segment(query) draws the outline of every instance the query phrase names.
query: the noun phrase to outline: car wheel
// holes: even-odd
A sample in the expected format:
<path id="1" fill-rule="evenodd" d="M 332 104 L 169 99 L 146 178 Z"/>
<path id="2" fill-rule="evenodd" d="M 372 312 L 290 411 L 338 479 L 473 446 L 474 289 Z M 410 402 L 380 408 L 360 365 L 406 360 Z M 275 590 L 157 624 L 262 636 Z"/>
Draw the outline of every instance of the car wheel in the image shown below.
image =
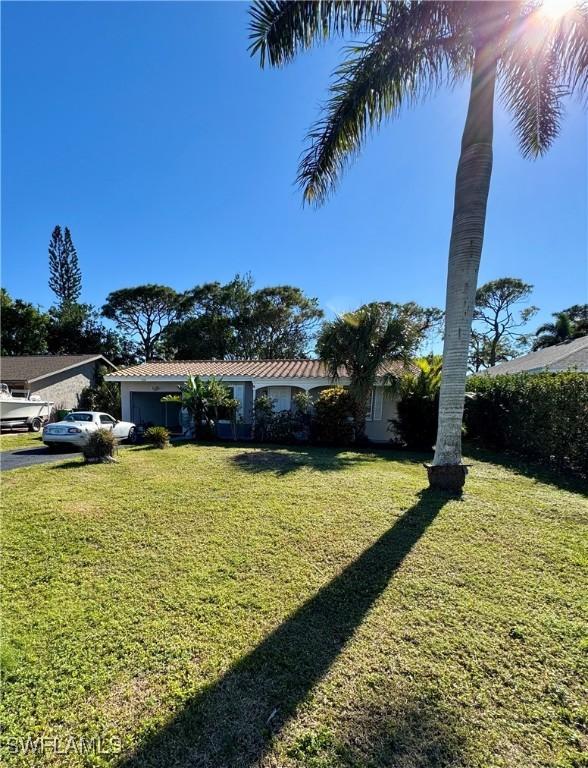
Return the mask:
<path id="1" fill-rule="evenodd" d="M 127 441 L 132 444 L 136 444 L 137 442 L 137 432 L 135 427 L 130 427 L 129 432 L 127 437 Z"/>
<path id="2" fill-rule="evenodd" d="M 31 420 L 29 427 L 29 430 L 33 432 L 39 432 L 41 429 L 43 424 L 42 420 L 38 417 L 36 417 Z"/>

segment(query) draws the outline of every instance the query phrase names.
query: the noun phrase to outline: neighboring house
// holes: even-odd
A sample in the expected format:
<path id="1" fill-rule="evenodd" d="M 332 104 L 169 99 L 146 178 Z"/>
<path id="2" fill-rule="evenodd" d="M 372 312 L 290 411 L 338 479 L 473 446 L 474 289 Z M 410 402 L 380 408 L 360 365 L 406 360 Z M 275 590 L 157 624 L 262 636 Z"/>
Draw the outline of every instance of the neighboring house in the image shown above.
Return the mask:
<path id="1" fill-rule="evenodd" d="M 490 375 L 512 374 L 525 372 L 534 373 L 549 371 L 554 372 L 573 370 L 588 373 L 588 335 L 577 339 L 541 349 L 499 364 L 488 369 L 482 373 Z"/>
<path id="2" fill-rule="evenodd" d="M 83 389 L 96 383 L 98 367 L 105 366 L 116 371 L 116 366 L 101 355 L 93 354 L 84 355 L 50 355 L 4 356 L 0 359 L 0 381 L 8 385 L 11 390 L 26 390 L 44 400 L 52 401 L 55 409 L 70 409 L 78 407 L 79 397 Z"/>
<path id="3" fill-rule="evenodd" d="M 220 379 L 232 392 L 232 396 L 240 402 L 237 418 L 247 424 L 252 424 L 254 399 L 261 394 L 267 394 L 275 401 L 275 411 L 290 410 L 295 392 L 305 391 L 315 398 L 321 390 L 334 384 L 346 386 L 349 382 L 346 370 L 341 370 L 336 381 L 329 377 L 324 365 L 318 360 L 296 359 L 292 360 L 253 360 L 219 361 L 211 360 L 189 361 L 147 362 L 108 374 L 106 381 L 120 382 L 122 418 L 138 424 L 161 424 L 173 429 L 179 428 L 179 405 L 160 403 L 165 394 L 178 392 L 178 387 L 191 375 L 198 376 L 205 380 L 212 377 Z M 368 403 L 366 433 L 371 440 L 383 442 L 390 440 L 389 420 L 396 417 L 397 399 L 386 396 L 381 377 Z M 386 368 L 386 373 L 402 373 L 402 363 L 394 363 Z"/>

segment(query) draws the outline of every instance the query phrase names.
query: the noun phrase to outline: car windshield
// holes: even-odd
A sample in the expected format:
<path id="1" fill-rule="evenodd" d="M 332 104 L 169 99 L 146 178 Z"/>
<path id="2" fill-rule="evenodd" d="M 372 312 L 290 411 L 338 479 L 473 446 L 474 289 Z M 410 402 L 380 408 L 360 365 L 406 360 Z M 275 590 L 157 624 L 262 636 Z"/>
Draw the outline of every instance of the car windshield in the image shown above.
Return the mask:
<path id="1" fill-rule="evenodd" d="M 93 417 L 91 413 L 70 413 L 65 417 L 65 421 L 72 421 L 89 422 L 93 422 Z"/>

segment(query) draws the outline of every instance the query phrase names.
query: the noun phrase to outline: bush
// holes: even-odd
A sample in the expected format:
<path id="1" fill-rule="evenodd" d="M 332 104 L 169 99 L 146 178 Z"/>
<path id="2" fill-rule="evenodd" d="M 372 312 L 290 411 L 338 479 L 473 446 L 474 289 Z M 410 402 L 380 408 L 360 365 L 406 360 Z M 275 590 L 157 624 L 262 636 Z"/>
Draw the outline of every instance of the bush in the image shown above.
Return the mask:
<path id="1" fill-rule="evenodd" d="M 537 373 L 494 376 L 479 375 L 469 378 L 467 387 L 470 394 L 466 399 L 465 420 L 467 437 L 489 448 L 510 450 L 584 476 L 588 475 L 588 452 L 586 448 L 586 436 L 588 432 L 588 376 L 583 373 Z"/>
<path id="2" fill-rule="evenodd" d="M 439 399 L 438 394 L 433 397 L 423 397 L 415 393 L 400 398 L 397 407 L 398 418 L 393 420 L 394 430 L 403 448 L 413 451 L 431 451 L 436 441 Z"/>
<path id="3" fill-rule="evenodd" d="M 254 402 L 254 436 L 255 440 L 264 441 L 269 438 L 271 425 L 274 417 L 274 404 L 272 399 L 267 395 L 259 395 Z"/>
<path id="4" fill-rule="evenodd" d="M 120 388 L 118 384 L 103 382 L 97 386 L 84 388 L 80 394 L 78 402 L 78 408 L 82 410 L 98 411 L 107 413 L 111 415 L 115 418 L 120 418 L 121 414 Z"/>
<path id="5" fill-rule="evenodd" d="M 112 461 L 117 447 L 117 441 L 110 429 L 99 429 L 90 434 L 89 438 L 82 450 L 84 457 L 87 462 L 101 462 Z"/>
<path id="6" fill-rule="evenodd" d="M 151 426 L 145 432 L 145 440 L 154 447 L 162 449 L 168 447 L 170 443 L 170 433 L 168 429 L 162 426 Z"/>
<path id="7" fill-rule="evenodd" d="M 400 397 L 397 408 L 397 418 L 392 421 L 392 426 L 402 447 L 416 451 L 431 451 L 436 441 L 440 383 L 442 360 L 439 356 L 415 361 L 419 369 L 418 373 L 404 375 L 398 386 Z"/>
<path id="8" fill-rule="evenodd" d="M 273 401 L 268 395 L 261 395 L 255 399 L 254 412 L 255 416 L 254 435 L 256 440 L 264 442 L 273 442 L 285 444 L 298 442 L 304 438 L 304 422 L 297 404 L 295 414 L 288 410 L 275 414 Z"/>
<path id="9" fill-rule="evenodd" d="M 354 430 L 352 418 L 353 408 L 353 402 L 348 390 L 341 387 L 332 387 L 321 391 L 314 404 L 314 412 L 311 424 L 311 434 L 313 441 L 321 444 L 340 445 L 348 445 L 354 441 Z"/>

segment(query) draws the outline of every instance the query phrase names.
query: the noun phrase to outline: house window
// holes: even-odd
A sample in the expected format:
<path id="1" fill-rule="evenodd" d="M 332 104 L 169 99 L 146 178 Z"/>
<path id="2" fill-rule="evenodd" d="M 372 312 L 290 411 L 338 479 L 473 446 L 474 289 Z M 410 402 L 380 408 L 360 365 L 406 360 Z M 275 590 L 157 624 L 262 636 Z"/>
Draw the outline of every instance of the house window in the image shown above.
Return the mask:
<path id="1" fill-rule="evenodd" d="M 274 406 L 274 411 L 277 413 L 284 411 L 290 410 L 291 406 L 291 387 L 283 386 L 277 386 L 275 387 L 269 387 L 268 390 L 269 397 L 273 400 Z"/>
<path id="2" fill-rule="evenodd" d="M 372 421 L 374 414 L 374 408 L 375 390 L 376 389 L 372 388 L 368 397 L 366 405 L 366 421 Z"/>
<path id="3" fill-rule="evenodd" d="M 238 405 L 236 414 L 237 418 L 243 418 L 244 406 L 244 385 L 242 384 L 228 385 L 227 388 L 230 393 L 230 397 L 238 401 L 239 405 Z M 222 417 L 219 413 L 220 418 L 227 418 L 229 414 L 223 414 Z"/>

